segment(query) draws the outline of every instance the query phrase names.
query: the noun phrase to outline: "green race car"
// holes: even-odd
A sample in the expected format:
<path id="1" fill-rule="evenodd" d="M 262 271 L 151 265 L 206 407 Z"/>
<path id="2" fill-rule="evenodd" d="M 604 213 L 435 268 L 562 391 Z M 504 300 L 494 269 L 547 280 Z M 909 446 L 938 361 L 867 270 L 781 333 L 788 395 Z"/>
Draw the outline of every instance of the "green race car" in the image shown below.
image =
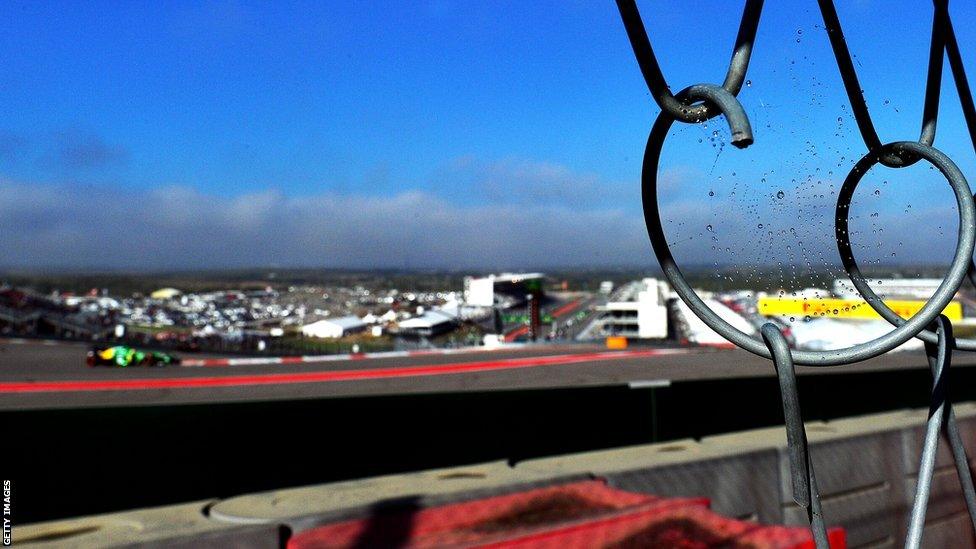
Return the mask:
<path id="1" fill-rule="evenodd" d="M 130 346 L 122 345 L 114 346 L 97 346 L 88 351 L 86 363 L 89 367 L 102 366 L 115 366 L 119 367 L 140 366 L 154 366 L 179 365 L 180 359 L 169 354 L 161 352 L 141 350 Z"/>

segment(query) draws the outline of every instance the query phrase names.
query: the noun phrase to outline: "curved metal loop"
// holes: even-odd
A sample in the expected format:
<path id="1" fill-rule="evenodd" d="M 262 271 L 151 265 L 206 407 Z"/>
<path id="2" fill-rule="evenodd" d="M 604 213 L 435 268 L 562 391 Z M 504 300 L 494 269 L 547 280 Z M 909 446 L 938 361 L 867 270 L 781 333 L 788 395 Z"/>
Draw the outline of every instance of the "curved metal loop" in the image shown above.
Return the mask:
<path id="1" fill-rule="evenodd" d="M 912 142 L 893 143 L 866 156 L 855 166 L 848 179 L 855 183 L 871 165 L 878 162 L 879 154 L 892 147 L 929 159 L 947 177 L 955 193 L 960 217 L 960 232 L 955 255 L 949 273 L 933 296 L 917 314 L 879 338 L 843 349 L 814 352 L 810 351 L 795 351 L 792 356 L 796 364 L 814 366 L 831 366 L 853 363 L 873 358 L 900 346 L 924 329 L 948 305 L 961 283 L 971 260 L 976 234 L 976 208 L 966 179 L 951 160 L 934 148 Z M 663 144 L 674 119 L 661 112 L 650 132 L 644 155 L 642 173 L 642 199 L 645 223 L 653 249 L 665 276 L 678 294 L 699 318 L 715 331 L 739 347 L 765 358 L 773 357 L 761 341 L 739 330 L 720 317 L 705 304 L 683 276 L 671 252 L 662 226 L 657 191 L 657 171 Z M 844 220 L 846 232 L 846 214 Z"/>
<path id="2" fill-rule="evenodd" d="M 690 123 L 702 122 L 723 113 L 722 109 L 716 109 L 707 103 L 694 105 L 684 100 L 678 95 L 672 95 L 649 40 L 635 0 L 617 0 L 617 5 L 633 50 L 649 90 L 660 108 L 674 119 Z M 745 6 L 728 71 L 722 87 L 733 96 L 738 94 L 744 82 L 763 5 L 763 0 L 747 0 Z"/>
<path id="3" fill-rule="evenodd" d="M 835 234 L 842 263 L 853 285 L 870 306 L 883 318 L 898 328 L 905 326 L 908 322 L 888 307 L 871 288 L 861 273 L 854 256 L 849 233 L 849 217 L 851 200 L 859 182 L 868 169 L 877 163 L 886 150 L 890 149 L 897 154 L 899 149 L 903 149 L 913 156 L 926 159 L 945 176 L 956 195 L 960 213 L 959 237 L 953 261 L 943 283 L 933 297 L 913 319 L 929 308 L 939 295 L 939 303 L 943 303 L 936 311 L 941 312 L 959 288 L 954 281 L 947 287 L 949 281 L 961 280 L 972 270 L 972 243 L 976 235 L 976 218 L 970 217 L 973 210 L 973 197 L 963 174 L 948 157 L 933 147 L 913 142 L 896 142 L 884 146 L 877 152 L 866 155 L 852 169 L 838 193 L 838 200 L 835 212 Z M 915 335 L 927 343 L 936 343 L 939 337 L 930 330 L 922 329 Z M 976 350 L 976 340 L 967 339 L 955 341 L 954 348 L 961 350 Z M 928 325 L 932 320 L 926 319 L 923 327 Z M 969 208 L 963 208 L 963 203 L 969 203 Z"/>
<path id="4" fill-rule="evenodd" d="M 943 315 L 939 315 L 935 322 L 938 339 L 937 344 L 926 342 L 925 347 L 928 360 L 933 373 L 933 385 L 930 403 L 929 414 L 913 504 L 906 540 L 906 548 L 919 548 L 921 543 L 937 450 L 939 433 L 943 425 L 943 419 L 946 413 L 947 376 L 951 361 L 952 339 L 951 322 Z"/>
<path id="5" fill-rule="evenodd" d="M 713 105 L 716 113 L 725 115 L 730 128 L 730 142 L 738 148 L 746 148 L 754 142 L 751 126 L 747 115 L 741 104 L 733 94 L 721 87 L 709 84 L 697 84 L 681 90 L 675 97 L 680 101 L 703 101 L 705 105 Z"/>
<path id="6" fill-rule="evenodd" d="M 808 519 L 817 549 L 830 549 L 812 460 L 809 453 L 808 444 L 800 406 L 794 364 L 788 342 L 778 326 L 772 323 L 767 323 L 762 326 L 760 331 L 765 345 L 772 355 L 779 382 L 784 414 L 789 454 L 793 495 L 795 503 L 807 510 Z"/>

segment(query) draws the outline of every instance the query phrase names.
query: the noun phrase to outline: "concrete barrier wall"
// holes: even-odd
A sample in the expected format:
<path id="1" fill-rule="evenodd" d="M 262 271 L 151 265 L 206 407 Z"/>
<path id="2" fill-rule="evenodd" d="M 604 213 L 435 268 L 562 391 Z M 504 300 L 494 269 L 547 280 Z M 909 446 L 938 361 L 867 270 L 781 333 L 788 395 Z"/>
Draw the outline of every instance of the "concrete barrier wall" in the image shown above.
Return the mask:
<path id="1" fill-rule="evenodd" d="M 779 427 L 708 437 L 522 461 L 512 466 L 504 461 L 252 494 L 227 499 L 14 527 L 14 542 L 32 547 L 202 546 L 279 547 L 283 535 L 340 519 L 365 517 L 386 505 L 427 507 L 586 478 L 605 478 L 613 487 L 669 497 L 704 496 L 711 498 L 713 510 L 730 517 L 752 519 L 765 523 L 806 524 L 806 512 L 793 502 L 785 430 Z M 917 476 L 927 410 L 907 410 L 806 425 L 827 522 L 846 528 L 850 548 L 874 548 L 902 546 Z M 924 537 L 925 547 L 976 547 L 972 526 L 966 510 L 948 446 L 943 442 L 939 450 Z M 959 404 L 955 408 L 963 438 L 972 454 L 976 454 L 976 404 Z"/>
<path id="2" fill-rule="evenodd" d="M 606 479 L 610 485 L 622 489 L 672 497 L 706 496 L 712 499 L 712 507 L 721 514 L 731 517 L 753 519 L 768 523 L 780 523 L 782 517 L 777 497 L 779 480 L 775 451 L 770 448 L 735 449 L 729 453 L 716 445 L 702 443 L 689 439 L 661 444 L 644 445 L 618 449 L 531 460 L 516 464 L 516 470 L 530 471 L 537 475 L 568 475 L 585 473 Z"/>
<path id="3" fill-rule="evenodd" d="M 587 471 L 621 488 L 669 496 L 700 495 L 712 498 L 714 510 L 731 517 L 755 517 L 762 522 L 807 525 L 807 512 L 793 501 L 785 428 L 778 427 L 707 437 L 699 441 L 685 441 L 533 460 L 516 465 L 539 474 L 547 470 L 561 474 Z M 828 524 L 843 526 L 847 531 L 849 548 L 902 546 L 916 483 L 927 410 L 909 410 L 833 421 L 807 423 L 808 439 Z M 942 440 L 937 460 L 924 536 L 926 547 L 972 547 L 976 544 L 948 445 Z M 976 454 L 976 405 L 956 405 L 957 421 L 971 455 Z"/>
<path id="4" fill-rule="evenodd" d="M 897 423 L 897 418 L 878 415 L 864 418 L 846 426 L 837 422 L 808 424 L 807 429 L 810 452 L 815 468 L 825 516 L 830 524 L 843 526 L 847 531 L 850 547 L 875 546 L 883 547 L 894 540 L 898 534 L 905 498 L 899 480 L 904 476 L 899 430 L 903 425 Z M 793 501 L 788 450 L 784 428 L 771 428 L 740 434 L 726 435 L 705 439 L 705 444 L 714 444 L 733 452 L 736 447 L 768 446 L 773 448 L 777 457 L 777 496 L 784 524 L 807 524 L 807 511 Z"/>
<path id="5" fill-rule="evenodd" d="M 946 539 L 945 547 L 975 547 L 976 542 L 969 530 L 969 517 L 961 491 L 952 455 L 947 442 L 944 438 L 940 438 L 931 488 L 929 509 L 926 515 L 926 536 L 932 531 L 934 539 Z M 911 496 L 916 488 L 919 463 L 919 456 L 924 439 L 924 423 L 927 417 L 927 410 L 914 410 L 907 414 L 913 421 L 913 425 L 904 431 L 903 450 L 906 465 L 905 490 Z M 961 436 L 970 458 L 970 470 L 976 456 L 976 404 L 968 403 L 954 407 Z"/>
<path id="6" fill-rule="evenodd" d="M 190 548 L 223 548 L 228 547 L 269 548 L 280 547 L 282 532 L 277 524 L 249 525 L 223 523 L 207 518 L 206 509 L 216 501 L 201 501 L 185 504 L 49 522 L 13 528 L 13 546 L 63 549 L 101 547 Z"/>
<path id="7" fill-rule="evenodd" d="M 384 507 L 421 508 L 513 492 L 565 481 L 589 479 L 587 475 L 567 476 L 557 479 L 551 475 L 513 469 L 507 462 L 497 461 L 482 464 L 388 476 L 252 494 L 231 498 L 218 502 L 209 508 L 209 516 L 216 521 L 243 524 L 283 524 L 295 532 L 333 521 L 362 517 Z"/>

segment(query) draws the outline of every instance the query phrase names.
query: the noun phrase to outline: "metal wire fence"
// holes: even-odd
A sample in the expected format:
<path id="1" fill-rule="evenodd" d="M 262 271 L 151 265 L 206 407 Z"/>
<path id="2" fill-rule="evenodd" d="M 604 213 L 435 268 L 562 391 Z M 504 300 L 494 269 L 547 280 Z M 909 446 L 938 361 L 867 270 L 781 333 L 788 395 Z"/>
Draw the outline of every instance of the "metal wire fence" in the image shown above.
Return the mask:
<path id="1" fill-rule="evenodd" d="M 976 350 L 976 339 L 954 339 L 951 322 L 941 314 L 967 276 L 976 283 L 973 252 L 976 241 L 976 204 L 965 176 L 951 159 L 933 146 L 936 137 L 944 57 L 948 59 L 970 136 L 976 150 L 976 109 L 949 14 L 947 0 L 935 0 L 920 136 L 916 141 L 882 142 L 871 118 L 833 0 L 818 0 L 825 29 L 867 153 L 852 168 L 837 196 L 835 234 L 843 266 L 854 287 L 871 307 L 896 328 L 873 340 L 842 349 L 826 351 L 792 351 L 779 327 L 771 323 L 763 326 L 760 337 L 749 336 L 722 319 L 705 304 L 683 275 L 672 254 L 662 226 L 658 195 L 658 173 L 662 147 L 674 122 L 699 123 L 723 114 L 731 130 L 731 144 L 744 149 L 755 141 L 746 110 L 736 97 L 745 80 L 763 8 L 763 0 L 746 0 L 726 77 L 721 86 L 707 83 L 691 85 L 673 95 L 659 65 L 634 0 L 617 0 L 618 9 L 646 84 L 661 111 L 651 129 L 643 157 L 642 194 L 646 227 L 655 255 L 675 291 L 708 326 L 739 347 L 772 360 L 779 379 L 788 440 L 793 496 L 798 505 L 805 508 L 817 548 L 829 547 L 814 468 L 810 458 L 797 389 L 794 365 L 817 366 L 843 366 L 881 355 L 916 337 L 923 340 L 933 378 L 928 425 L 920 463 L 919 476 L 906 538 L 906 547 L 920 547 L 940 433 L 949 440 L 970 517 L 976 529 L 976 495 L 967 456 L 947 393 L 952 350 Z M 891 310 L 869 286 L 854 257 L 848 229 L 850 202 L 860 180 L 876 163 L 891 168 L 906 168 L 924 159 L 945 177 L 956 199 L 959 217 L 957 244 L 949 270 L 937 290 L 918 313 L 906 320 Z"/>

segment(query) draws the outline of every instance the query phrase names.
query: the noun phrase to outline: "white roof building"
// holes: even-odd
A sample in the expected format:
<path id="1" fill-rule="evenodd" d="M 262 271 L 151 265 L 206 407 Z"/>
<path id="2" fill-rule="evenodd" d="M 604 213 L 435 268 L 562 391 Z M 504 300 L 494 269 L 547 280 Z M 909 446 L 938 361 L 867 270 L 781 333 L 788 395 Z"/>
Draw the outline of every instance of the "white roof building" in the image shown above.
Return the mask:
<path id="1" fill-rule="evenodd" d="M 423 336 L 431 336 L 449 330 L 457 320 L 456 316 L 446 312 L 435 309 L 427 311 L 420 315 L 400 322 L 398 327 L 400 332 Z"/>
<path id="2" fill-rule="evenodd" d="M 504 294 L 513 293 L 517 295 L 524 294 L 527 290 L 526 285 L 531 284 L 540 287 L 545 275 L 541 273 L 536 272 L 532 273 L 504 273 L 497 275 L 489 275 L 485 277 L 464 277 L 464 299 L 467 305 L 481 307 L 491 307 L 495 304 L 498 293 Z"/>
<path id="3" fill-rule="evenodd" d="M 615 335 L 633 338 L 650 339 L 665 339 L 668 334 L 668 315 L 666 303 L 670 288 L 665 282 L 652 278 L 647 278 L 623 286 L 614 301 L 609 301 L 602 309 L 604 313 L 601 319 L 603 333 L 608 336 Z"/>
<path id="4" fill-rule="evenodd" d="M 355 316 L 347 316 L 343 317 L 319 320 L 310 324 L 304 325 L 301 329 L 303 335 L 307 337 L 326 338 L 339 338 L 352 333 L 363 331 L 367 325 L 362 320 Z"/>

